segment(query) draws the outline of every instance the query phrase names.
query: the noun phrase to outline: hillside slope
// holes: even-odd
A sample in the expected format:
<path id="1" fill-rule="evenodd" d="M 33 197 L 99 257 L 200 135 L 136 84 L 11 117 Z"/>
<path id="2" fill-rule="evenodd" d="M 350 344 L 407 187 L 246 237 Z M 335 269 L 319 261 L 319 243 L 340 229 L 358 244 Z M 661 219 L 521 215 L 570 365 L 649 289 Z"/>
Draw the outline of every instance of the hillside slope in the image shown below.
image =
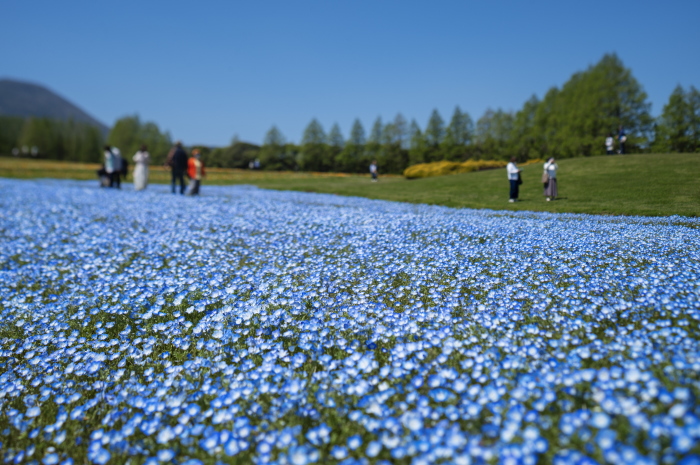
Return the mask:
<path id="1" fill-rule="evenodd" d="M 65 120 L 73 119 L 75 121 L 86 123 L 99 128 L 104 135 L 108 132 L 108 127 L 69 101 L 46 88 L 36 84 L 8 79 L 0 79 L 0 115 L 27 117 L 45 117 L 54 119 Z"/>

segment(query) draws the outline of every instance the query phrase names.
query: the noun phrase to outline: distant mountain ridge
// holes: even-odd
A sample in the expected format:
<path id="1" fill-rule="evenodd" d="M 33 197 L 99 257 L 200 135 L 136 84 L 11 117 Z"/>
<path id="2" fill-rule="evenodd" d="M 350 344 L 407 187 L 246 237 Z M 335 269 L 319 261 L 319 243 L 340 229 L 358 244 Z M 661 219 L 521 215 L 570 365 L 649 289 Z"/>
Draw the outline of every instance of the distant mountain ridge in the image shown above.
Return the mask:
<path id="1" fill-rule="evenodd" d="M 74 104 L 50 90 L 40 85 L 9 79 L 0 79 L 0 115 L 25 117 L 43 117 L 61 120 L 72 120 L 89 124 L 98 128 L 105 135 L 109 132 L 109 128 L 104 124 L 84 111 Z"/>

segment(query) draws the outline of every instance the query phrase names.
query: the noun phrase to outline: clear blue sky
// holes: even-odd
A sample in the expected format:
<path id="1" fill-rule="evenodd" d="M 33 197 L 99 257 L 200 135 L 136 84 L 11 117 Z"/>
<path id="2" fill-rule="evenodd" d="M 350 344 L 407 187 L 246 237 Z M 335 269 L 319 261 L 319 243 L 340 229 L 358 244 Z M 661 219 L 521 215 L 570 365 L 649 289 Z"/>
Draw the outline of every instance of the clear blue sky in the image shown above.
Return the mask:
<path id="1" fill-rule="evenodd" d="M 476 121 L 488 107 L 517 110 L 533 93 L 541 97 L 551 86 L 561 86 L 571 75 L 598 61 L 605 53 L 616 52 L 650 96 L 653 115 L 658 115 L 676 84 L 700 86 L 700 1 L 423 1 L 201 1 L 61 1 L 3 0 L 0 10 L 0 76 L 42 83 L 109 125 L 124 115 L 137 114 L 144 120 L 154 122 L 187 144 L 227 145 L 235 134 L 242 140 L 260 143 L 271 125 L 276 124 L 289 141 L 298 142 L 309 120 L 316 116 L 327 131 L 337 121 L 346 138 L 354 118 L 359 117 L 367 132 L 378 115 L 387 121 L 400 112 L 410 121 L 414 117 L 423 129 L 434 107 L 448 120 L 457 104 Z"/>

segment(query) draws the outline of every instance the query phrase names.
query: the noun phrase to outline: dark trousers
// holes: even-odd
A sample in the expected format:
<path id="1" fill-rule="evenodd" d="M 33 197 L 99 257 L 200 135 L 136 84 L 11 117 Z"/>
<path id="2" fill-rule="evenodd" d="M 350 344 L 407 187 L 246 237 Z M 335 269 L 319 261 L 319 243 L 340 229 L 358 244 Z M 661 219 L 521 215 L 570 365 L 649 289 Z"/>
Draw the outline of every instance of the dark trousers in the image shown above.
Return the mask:
<path id="1" fill-rule="evenodd" d="M 191 179 L 190 182 L 189 188 L 188 195 L 198 195 L 199 193 L 201 181 L 199 180 Z"/>
<path id="2" fill-rule="evenodd" d="M 519 193 L 519 185 L 517 180 L 510 180 L 510 199 L 518 199 Z"/>
<path id="3" fill-rule="evenodd" d="M 120 187 L 120 172 L 114 172 L 109 174 L 110 180 L 110 187 L 115 187 L 119 189 Z"/>
<path id="4" fill-rule="evenodd" d="M 184 171 L 176 170 L 172 170 L 172 193 L 175 194 L 176 192 L 176 180 L 180 179 L 179 180 L 180 186 L 180 194 L 184 194 L 186 187 L 184 177 Z"/>

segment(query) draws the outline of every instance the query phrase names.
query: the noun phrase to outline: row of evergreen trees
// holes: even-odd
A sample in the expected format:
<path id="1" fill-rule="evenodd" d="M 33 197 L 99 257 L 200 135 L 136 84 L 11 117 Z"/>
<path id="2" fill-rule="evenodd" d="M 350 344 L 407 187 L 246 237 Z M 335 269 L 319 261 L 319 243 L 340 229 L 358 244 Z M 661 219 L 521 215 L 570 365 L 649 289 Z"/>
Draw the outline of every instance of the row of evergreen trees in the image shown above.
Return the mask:
<path id="1" fill-rule="evenodd" d="M 378 117 L 367 134 L 361 122 L 355 119 L 347 140 L 336 123 L 327 134 L 318 120 L 313 119 L 306 128 L 300 144 L 289 143 L 275 125 L 267 133 L 262 146 L 234 140 L 230 146 L 221 148 L 200 147 L 208 167 L 247 168 L 257 160 L 261 169 L 319 171 L 365 172 L 371 161 L 376 159 L 383 172 L 400 173 L 410 165 L 441 160 L 460 161 L 468 159 L 506 159 L 514 155 L 521 161 L 534 158 L 587 156 L 605 153 L 604 138 L 623 129 L 627 137 L 626 150 L 630 152 L 700 152 L 700 92 L 692 86 L 687 90 L 679 86 L 672 93 L 659 118 L 650 117 L 650 103 L 641 86 L 616 55 L 605 55 L 598 63 L 581 72 L 576 73 L 560 88 L 552 87 L 541 100 L 533 95 L 519 111 L 488 110 L 476 122 L 458 107 L 446 123 L 437 110 L 433 111 L 423 130 L 414 119 L 410 123 L 400 114 L 386 124 Z M 0 156 L 22 147 L 21 154 L 28 152 L 42 157 L 87 162 L 100 162 L 105 141 L 98 129 L 84 124 L 36 118 L 27 119 L 2 117 L 0 121 Z M 118 147 L 127 156 L 136 152 L 141 144 L 148 145 L 153 164 L 162 164 L 172 143 L 171 134 L 161 131 L 155 123 L 142 121 L 135 115 L 118 120 L 105 140 L 107 144 Z"/>

